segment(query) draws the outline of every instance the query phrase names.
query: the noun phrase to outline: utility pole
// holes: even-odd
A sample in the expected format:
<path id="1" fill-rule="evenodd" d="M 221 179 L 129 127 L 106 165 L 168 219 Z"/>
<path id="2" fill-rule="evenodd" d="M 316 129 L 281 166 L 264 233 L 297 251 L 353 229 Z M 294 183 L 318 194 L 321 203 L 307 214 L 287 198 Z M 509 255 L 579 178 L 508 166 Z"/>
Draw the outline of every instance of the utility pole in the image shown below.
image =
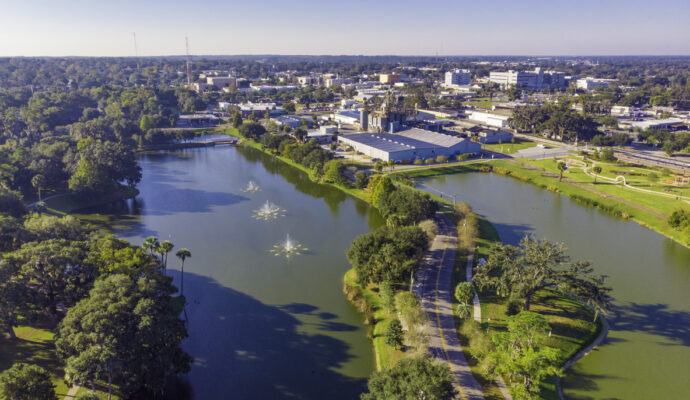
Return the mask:
<path id="1" fill-rule="evenodd" d="M 136 37 L 136 33 L 134 31 L 133 33 L 134 43 L 135 55 L 137 67 L 137 72 L 141 71 L 140 70 L 140 66 L 138 56 L 138 49 Z"/>
<path id="2" fill-rule="evenodd" d="M 186 65 L 187 83 L 187 87 L 191 89 L 191 76 L 190 61 L 189 44 L 188 37 L 185 37 L 186 51 Z"/>

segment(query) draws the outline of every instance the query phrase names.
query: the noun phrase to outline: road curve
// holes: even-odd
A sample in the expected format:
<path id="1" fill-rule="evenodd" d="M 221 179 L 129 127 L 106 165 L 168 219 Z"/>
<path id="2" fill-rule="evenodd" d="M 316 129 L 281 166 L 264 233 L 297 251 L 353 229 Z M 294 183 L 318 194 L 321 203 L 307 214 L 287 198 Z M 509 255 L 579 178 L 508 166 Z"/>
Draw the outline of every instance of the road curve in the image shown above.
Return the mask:
<path id="1" fill-rule="evenodd" d="M 421 302 L 421 307 L 429 315 L 429 350 L 432 356 L 442 362 L 447 363 L 454 377 L 454 383 L 459 393 L 458 399 L 469 400 L 477 400 L 484 399 L 481 387 L 472 374 L 462 349 L 455 327 L 451 298 L 452 294 L 451 281 L 454 266 L 457 243 L 456 229 L 444 215 L 437 213 L 435 219 L 439 229 L 421 267 L 416 271 L 413 286 L 413 290 Z"/>

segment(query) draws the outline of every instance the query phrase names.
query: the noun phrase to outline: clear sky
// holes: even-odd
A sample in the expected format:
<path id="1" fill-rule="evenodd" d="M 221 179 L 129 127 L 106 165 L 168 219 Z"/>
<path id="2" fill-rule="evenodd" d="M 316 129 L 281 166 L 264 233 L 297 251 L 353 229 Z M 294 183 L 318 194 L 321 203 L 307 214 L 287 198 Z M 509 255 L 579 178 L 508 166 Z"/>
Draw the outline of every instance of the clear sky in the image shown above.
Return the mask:
<path id="1" fill-rule="evenodd" d="M 164 0 L 3 0 L 0 9 L 0 56 L 134 56 L 133 31 L 137 34 L 139 56 L 184 54 L 184 37 L 189 36 L 191 54 L 291 54 L 504 55 L 690 55 L 690 0 L 474 0 L 349 0 L 345 1 L 313 0 L 202 0 L 196 1 Z"/>

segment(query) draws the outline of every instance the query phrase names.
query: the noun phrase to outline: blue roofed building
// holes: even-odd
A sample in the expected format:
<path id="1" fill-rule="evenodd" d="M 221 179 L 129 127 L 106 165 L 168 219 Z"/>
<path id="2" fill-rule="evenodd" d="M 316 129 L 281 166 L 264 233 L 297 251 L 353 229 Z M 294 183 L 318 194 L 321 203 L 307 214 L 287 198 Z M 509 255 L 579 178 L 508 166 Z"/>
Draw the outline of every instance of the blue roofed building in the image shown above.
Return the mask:
<path id="1" fill-rule="evenodd" d="M 387 161 L 391 160 L 397 161 L 432 158 L 441 155 L 448 157 L 452 157 L 462 154 L 480 154 L 481 146 L 477 143 L 458 137 L 416 128 L 412 128 L 393 133 L 363 133 L 338 136 L 338 141 L 351 147 L 355 150 L 371 157 Z"/>

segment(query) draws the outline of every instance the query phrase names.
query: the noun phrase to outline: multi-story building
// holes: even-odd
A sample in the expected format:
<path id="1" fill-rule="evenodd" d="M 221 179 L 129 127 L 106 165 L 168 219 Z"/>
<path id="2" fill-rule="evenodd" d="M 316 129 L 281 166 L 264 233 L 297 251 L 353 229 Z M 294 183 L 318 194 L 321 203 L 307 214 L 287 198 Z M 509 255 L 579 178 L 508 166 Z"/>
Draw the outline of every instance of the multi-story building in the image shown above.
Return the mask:
<path id="1" fill-rule="evenodd" d="M 576 89 L 591 90 L 597 87 L 609 88 L 609 82 L 616 81 L 611 79 L 598 79 L 590 77 L 579 79 L 576 82 Z"/>
<path id="2" fill-rule="evenodd" d="M 465 69 L 457 69 L 450 71 L 446 72 L 445 77 L 445 86 L 465 86 L 470 84 L 471 80 L 471 74 L 469 70 Z"/>
<path id="3" fill-rule="evenodd" d="M 503 72 L 490 72 L 489 82 L 498 84 L 503 88 L 517 86 L 522 89 L 527 90 L 558 89 L 564 88 L 566 84 L 565 78 L 565 74 L 561 72 L 551 71 L 543 71 L 539 66 L 533 71 L 517 71 L 511 70 Z"/>
<path id="4" fill-rule="evenodd" d="M 224 87 L 226 87 L 236 83 L 236 77 L 208 76 L 206 80 L 207 85 L 212 86 L 216 89 L 220 90 Z"/>
<path id="5" fill-rule="evenodd" d="M 389 74 L 381 74 L 379 75 L 379 79 L 380 83 L 385 84 L 392 84 L 403 81 L 402 80 L 402 75 L 400 74 L 396 74 L 393 73 Z"/>

